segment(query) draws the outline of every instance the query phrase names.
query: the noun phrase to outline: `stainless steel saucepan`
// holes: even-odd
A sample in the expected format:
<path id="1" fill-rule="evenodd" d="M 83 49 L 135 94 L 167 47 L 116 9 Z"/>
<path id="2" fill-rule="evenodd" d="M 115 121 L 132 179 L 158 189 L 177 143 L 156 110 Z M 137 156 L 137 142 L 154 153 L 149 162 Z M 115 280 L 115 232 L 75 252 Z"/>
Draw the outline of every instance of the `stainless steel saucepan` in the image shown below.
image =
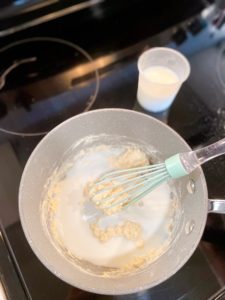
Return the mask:
<path id="1" fill-rule="evenodd" d="M 106 278 L 89 274 L 72 264 L 57 251 L 47 237 L 41 224 L 40 209 L 41 196 L 46 182 L 57 162 L 61 160 L 64 153 L 78 140 L 90 135 L 106 134 L 126 136 L 131 139 L 151 145 L 162 153 L 162 158 L 167 158 L 175 153 L 189 151 L 190 147 L 186 143 L 178 134 L 169 127 L 155 119 L 143 114 L 133 111 L 117 109 L 103 109 L 81 114 L 66 121 L 58 126 L 45 136 L 33 152 L 27 163 L 22 177 L 19 194 L 19 207 L 22 226 L 29 244 L 37 256 L 48 269 L 63 280 L 76 287 L 96 293 L 105 294 L 127 294 L 150 288 L 162 282 L 178 271 L 192 255 L 199 243 L 206 223 L 208 212 L 225 213 L 225 200 L 208 200 L 207 188 L 203 173 L 200 168 L 190 175 L 179 180 L 181 187 L 181 205 L 183 213 L 178 233 L 168 250 L 157 260 L 141 271 L 127 277 L 113 278 Z"/>

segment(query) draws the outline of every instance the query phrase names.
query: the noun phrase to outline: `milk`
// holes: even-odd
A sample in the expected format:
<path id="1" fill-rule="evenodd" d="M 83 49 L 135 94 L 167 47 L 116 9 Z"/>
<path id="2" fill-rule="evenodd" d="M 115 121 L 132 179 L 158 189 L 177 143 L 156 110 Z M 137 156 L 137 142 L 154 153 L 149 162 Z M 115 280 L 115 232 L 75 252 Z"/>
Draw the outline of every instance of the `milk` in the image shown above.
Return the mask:
<path id="1" fill-rule="evenodd" d="M 107 171 L 111 168 L 110 163 L 113 157 L 117 157 L 125 149 L 122 147 L 108 146 L 94 148 L 77 156 L 72 159 L 72 163 L 68 162 L 68 168 L 64 167 L 58 170 L 59 175 L 56 180 L 51 183 L 53 190 L 55 182 L 57 187 L 54 192 L 54 198 L 57 202 L 51 215 L 54 225 L 54 231 L 50 232 L 57 247 L 57 243 L 54 239 L 59 238 L 61 246 L 74 256 L 100 266 L 119 268 L 123 265 L 130 262 L 133 258 L 142 255 L 146 255 L 152 250 L 156 251 L 156 256 L 151 259 L 157 259 L 157 249 L 159 249 L 158 256 L 165 251 L 171 240 L 176 227 L 176 211 L 174 202 L 171 198 L 171 187 L 166 183 L 162 185 L 146 196 L 137 204 L 130 207 L 115 215 L 103 218 L 99 224 L 103 227 L 112 223 L 121 223 L 127 220 L 138 223 L 141 226 L 143 233 L 144 246 L 140 248 L 132 241 L 127 240 L 122 237 L 115 237 L 108 241 L 103 243 L 94 237 L 90 229 L 90 225 L 87 221 L 84 215 L 83 207 L 86 200 L 83 191 L 87 182 L 96 178 Z"/>
<path id="2" fill-rule="evenodd" d="M 155 112 L 162 111 L 168 108 L 171 104 L 175 97 L 180 86 L 180 81 L 178 75 L 172 70 L 166 67 L 162 66 L 152 66 L 143 70 L 141 75 L 139 77 L 138 92 L 137 97 L 140 104 L 142 106 L 146 109 Z"/>

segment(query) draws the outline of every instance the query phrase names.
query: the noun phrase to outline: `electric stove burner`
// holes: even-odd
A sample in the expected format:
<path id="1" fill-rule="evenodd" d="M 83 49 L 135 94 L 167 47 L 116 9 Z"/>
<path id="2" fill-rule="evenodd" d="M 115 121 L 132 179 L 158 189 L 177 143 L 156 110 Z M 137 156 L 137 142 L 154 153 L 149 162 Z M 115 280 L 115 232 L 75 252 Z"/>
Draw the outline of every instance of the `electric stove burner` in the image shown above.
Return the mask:
<path id="1" fill-rule="evenodd" d="M 75 44 L 61 39 L 49 37 L 36 37 L 18 41 L 0 49 L 0 131 L 10 134 L 28 136 L 43 135 L 64 120 L 77 114 L 89 110 L 93 104 L 97 96 L 99 88 L 99 75 L 94 66 L 93 60 L 87 52 Z"/>

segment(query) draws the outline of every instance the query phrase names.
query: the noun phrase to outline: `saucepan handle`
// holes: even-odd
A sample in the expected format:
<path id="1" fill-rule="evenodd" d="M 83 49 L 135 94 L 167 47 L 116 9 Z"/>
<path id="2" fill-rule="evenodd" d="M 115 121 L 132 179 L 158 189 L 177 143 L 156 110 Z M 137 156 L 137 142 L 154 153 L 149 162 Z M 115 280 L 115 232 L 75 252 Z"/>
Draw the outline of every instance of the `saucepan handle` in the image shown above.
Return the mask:
<path id="1" fill-rule="evenodd" d="M 216 213 L 225 214 L 225 198 L 224 200 L 220 199 L 209 199 L 209 213 Z"/>

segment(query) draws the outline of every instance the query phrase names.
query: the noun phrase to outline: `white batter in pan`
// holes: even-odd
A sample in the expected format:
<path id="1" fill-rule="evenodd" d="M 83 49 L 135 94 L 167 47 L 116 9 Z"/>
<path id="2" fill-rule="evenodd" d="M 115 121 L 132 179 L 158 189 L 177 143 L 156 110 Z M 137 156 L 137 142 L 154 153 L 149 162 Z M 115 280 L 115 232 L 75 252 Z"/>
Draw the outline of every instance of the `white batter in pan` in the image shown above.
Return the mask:
<path id="1" fill-rule="evenodd" d="M 177 207 L 179 203 L 174 188 L 166 183 L 157 188 L 137 204 L 110 216 L 104 216 L 99 219 L 92 219 L 88 221 L 84 214 L 84 206 L 87 200 L 87 184 L 109 170 L 141 166 L 149 163 L 149 156 L 138 145 L 125 143 L 118 145 L 114 145 L 95 143 L 95 145 L 89 145 L 80 150 L 74 147 L 69 156 L 53 173 L 46 185 L 46 191 L 41 209 L 43 224 L 46 228 L 47 233 L 58 250 L 72 261 L 72 256 L 87 261 L 94 265 L 113 269 L 115 271 L 104 272 L 104 276 L 116 275 L 134 271 L 156 260 L 167 248 L 174 236 L 179 216 Z"/>

